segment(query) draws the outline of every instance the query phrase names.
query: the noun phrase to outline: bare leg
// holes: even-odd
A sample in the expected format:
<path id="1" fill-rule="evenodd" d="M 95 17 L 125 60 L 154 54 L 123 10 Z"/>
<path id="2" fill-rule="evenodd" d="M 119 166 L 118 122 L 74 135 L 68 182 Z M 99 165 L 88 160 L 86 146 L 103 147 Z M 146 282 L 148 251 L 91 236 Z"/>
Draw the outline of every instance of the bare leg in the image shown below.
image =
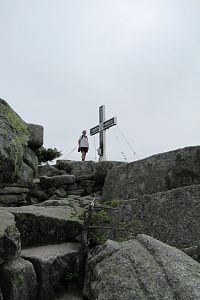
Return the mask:
<path id="1" fill-rule="evenodd" d="M 86 153 L 85 151 L 82 151 L 82 161 L 85 161 Z"/>

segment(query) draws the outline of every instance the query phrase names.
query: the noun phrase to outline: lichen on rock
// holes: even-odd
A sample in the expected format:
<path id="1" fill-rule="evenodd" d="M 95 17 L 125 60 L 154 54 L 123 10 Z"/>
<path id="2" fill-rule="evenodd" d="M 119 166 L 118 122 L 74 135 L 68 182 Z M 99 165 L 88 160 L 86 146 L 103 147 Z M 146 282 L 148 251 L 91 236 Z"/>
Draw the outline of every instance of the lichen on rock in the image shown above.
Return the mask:
<path id="1" fill-rule="evenodd" d="M 17 172 L 21 166 L 24 152 L 24 148 L 25 148 L 28 142 L 29 137 L 26 123 L 20 118 L 6 102 L 6 101 L 0 98 L 0 184 L 1 186 L 5 184 L 13 181 L 15 177 Z"/>

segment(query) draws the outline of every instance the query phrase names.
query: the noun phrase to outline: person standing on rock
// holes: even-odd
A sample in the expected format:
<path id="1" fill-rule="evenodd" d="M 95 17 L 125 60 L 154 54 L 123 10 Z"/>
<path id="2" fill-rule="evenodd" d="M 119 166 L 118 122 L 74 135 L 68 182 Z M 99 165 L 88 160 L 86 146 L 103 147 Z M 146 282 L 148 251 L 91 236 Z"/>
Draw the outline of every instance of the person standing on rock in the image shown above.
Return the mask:
<path id="1" fill-rule="evenodd" d="M 83 129 L 82 134 L 79 139 L 78 142 L 78 152 L 81 152 L 81 155 L 82 161 L 85 161 L 86 155 L 87 151 L 88 153 L 89 148 L 89 144 L 88 139 L 86 135 L 86 130 L 84 130 Z"/>

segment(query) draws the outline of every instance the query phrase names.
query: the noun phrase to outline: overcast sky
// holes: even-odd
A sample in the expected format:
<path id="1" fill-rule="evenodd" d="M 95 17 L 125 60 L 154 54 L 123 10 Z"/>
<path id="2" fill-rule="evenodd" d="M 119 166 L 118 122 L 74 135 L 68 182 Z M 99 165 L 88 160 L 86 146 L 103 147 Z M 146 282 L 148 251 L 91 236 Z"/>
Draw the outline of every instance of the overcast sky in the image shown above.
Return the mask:
<path id="1" fill-rule="evenodd" d="M 55 147 L 63 152 L 63 158 L 79 160 L 81 155 L 76 151 L 65 157 L 75 146 L 83 129 L 89 129 L 98 124 L 98 106 L 106 104 L 106 118 L 118 117 L 118 126 L 107 130 L 107 159 L 112 160 L 123 160 L 123 153 L 129 162 L 136 159 L 128 144 L 120 134 L 120 130 L 140 158 L 186 146 L 199 144 L 200 116 L 200 0 L 0 0 L 0 97 L 6 100 L 11 106 L 26 122 L 41 124 L 45 127 L 44 147 Z M 90 149 L 87 159 L 97 160 L 94 143 L 98 149 L 98 137 L 89 137 Z"/>

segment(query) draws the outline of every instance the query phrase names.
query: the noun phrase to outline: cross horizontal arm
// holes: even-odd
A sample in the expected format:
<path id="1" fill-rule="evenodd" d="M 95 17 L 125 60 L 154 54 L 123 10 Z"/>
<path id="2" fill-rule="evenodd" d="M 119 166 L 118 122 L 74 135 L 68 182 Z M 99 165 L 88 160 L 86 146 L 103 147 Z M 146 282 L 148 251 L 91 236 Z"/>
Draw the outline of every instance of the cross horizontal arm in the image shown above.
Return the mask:
<path id="1" fill-rule="evenodd" d="M 102 123 L 101 124 L 94 127 L 90 129 L 90 134 L 91 136 L 96 134 L 102 131 L 103 130 L 109 129 L 111 127 L 115 125 L 117 125 L 117 118 L 115 117 L 112 118 Z"/>
<path id="2" fill-rule="evenodd" d="M 99 131 L 99 125 L 96 126 L 90 129 L 90 134 L 91 136 L 96 134 L 99 133 L 100 129 Z"/>
<path id="3" fill-rule="evenodd" d="M 115 125 L 117 125 L 117 119 L 118 118 L 114 117 L 108 120 L 103 123 L 103 129 L 105 130 Z"/>

